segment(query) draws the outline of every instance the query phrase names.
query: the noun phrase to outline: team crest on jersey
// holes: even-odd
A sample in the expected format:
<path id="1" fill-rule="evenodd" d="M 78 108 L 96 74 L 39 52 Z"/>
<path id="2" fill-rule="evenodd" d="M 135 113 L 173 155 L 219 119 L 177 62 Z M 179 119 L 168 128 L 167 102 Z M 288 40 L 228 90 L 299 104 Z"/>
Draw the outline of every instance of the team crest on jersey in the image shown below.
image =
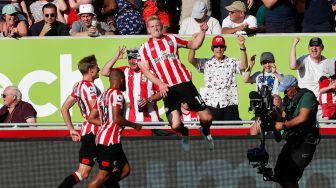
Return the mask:
<path id="1" fill-rule="evenodd" d="M 122 101 L 123 99 L 122 95 L 118 95 L 117 97 L 117 101 Z"/>
<path id="2" fill-rule="evenodd" d="M 172 41 L 168 41 L 168 45 L 173 46 L 173 42 Z"/>

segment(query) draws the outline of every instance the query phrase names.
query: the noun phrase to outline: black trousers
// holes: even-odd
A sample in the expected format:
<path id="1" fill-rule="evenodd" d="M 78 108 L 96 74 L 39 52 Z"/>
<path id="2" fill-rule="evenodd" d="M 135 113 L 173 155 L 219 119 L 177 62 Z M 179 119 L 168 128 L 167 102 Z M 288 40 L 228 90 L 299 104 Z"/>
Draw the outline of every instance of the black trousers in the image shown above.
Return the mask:
<path id="1" fill-rule="evenodd" d="M 219 105 L 218 106 L 214 108 L 215 107 L 208 106 L 208 108 L 213 117 L 213 121 L 225 121 L 229 120 L 233 121 L 237 120 L 237 121 L 241 120 L 239 116 L 238 105 L 233 105 L 227 106 L 223 108 L 220 108 Z"/>

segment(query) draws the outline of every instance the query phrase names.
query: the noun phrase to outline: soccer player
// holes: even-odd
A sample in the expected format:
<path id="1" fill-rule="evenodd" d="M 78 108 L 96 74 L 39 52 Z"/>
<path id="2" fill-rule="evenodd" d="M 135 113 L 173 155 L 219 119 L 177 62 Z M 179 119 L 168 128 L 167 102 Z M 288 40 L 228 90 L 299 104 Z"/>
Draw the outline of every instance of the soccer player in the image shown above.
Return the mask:
<path id="1" fill-rule="evenodd" d="M 191 110 L 197 111 L 200 118 L 201 127 L 200 131 L 205 140 L 208 142 L 210 149 L 214 147 L 212 138 L 210 134 L 210 127 L 212 123 L 212 117 L 204 101 L 191 81 L 191 74 L 181 62 L 178 53 L 178 48 L 182 47 L 192 49 L 198 49 L 202 44 L 208 27 L 206 23 L 202 23 L 200 26 L 201 31 L 194 39 L 190 41 L 182 39 L 175 35 L 164 35 L 162 32 L 162 24 L 160 20 L 157 16 L 148 17 L 147 24 L 147 30 L 152 36 L 148 41 L 142 45 L 139 51 L 138 65 L 145 76 L 158 86 L 161 94 L 163 98 L 168 120 L 172 129 L 182 134 L 182 148 L 188 144 L 188 129 L 183 124 L 180 119 L 181 111 L 181 103 L 186 102 L 189 106 Z M 150 68 L 154 71 L 155 75 L 150 72 Z"/>
<path id="2" fill-rule="evenodd" d="M 100 188 L 105 181 L 109 178 L 115 181 L 118 181 L 124 178 L 129 174 L 130 168 L 125 154 L 122 148 L 122 144 L 120 142 L 121 133 L 125 126 L 131 127 L 137 130 L 141 130 L 142 126 L 140 124 L 134 123 L 124 119 L 123 114 L 123 107 L 124 99 L 121 92 L 125 90 L 125 77 L 123 71 L 120 69 L 112 69 L 109 78 L 110 84 L 110 88 L 108 89 L 98 98 L 93 110 L 91 112 L 89 118 L 89 122 L 102 126 L 97 135 L 96 142 L 98 150 L 98 157 L 97 161 L 99 164 L 99 172 L 89 184 L 88 188 Z"/>
<path id="3" fill-rule="evenodd" d="M 78 170 L 67 177 L 64 180 L 59 186 L 59 188 L 68 188 L 72 187 L 84 179 L 87 179 L 95 162 L 93 159 L 96 158 L 96 151 L 95 138 L 99 128 L 95 125 L 88 122 L 89 114 L 95 103 L 97 98 L 101 93 L 98 87 L 92 82 L 99 77 L 99 68 L 95 56 L 91 55 L 86 57 L 79 61 L 78 65 L 78 69 L 83 76 L 82 80 L 74 85 L 72 93 L 68 97 L 61 108 L 61 112 L 64 120 L 66 124 L 70 131 L 70 135 L 73 141 L 81 141 L 81 147 L 79 153 L 79 162 L 80 162 Z M 70 114 L 69 110 L 76 102 L 78 103 L 81 113 L 84 119 L 81 130 L 80 134 L 76 131 L 72 123 Z"/>
<path id="4" fill-rule="evenodd" d="M 144 75 L 139 68 L 137 63 L 138 49 L 134 48 L 131 48 L 126 51 L 126 48 L 127 47 L 123 46 L 118 48 L 118 50 L 114 57 L 113 57 L 106 63 L 102 69 L 101 74 L 104 76 L 109 76 L 111 70 L 114 66 L 117 61 L 123 58 L 124 55 L 127 51 L 128 66 L 117 67 L 124 72 L 125 76 L 126 91 L 125 91 L 124 95 L 127 102 L 125 119 L 133 122 L 138 121 L 151 122 L 160 120 L 158 109 L 156 102 L 161 99 L 161 95 L 158 91 L 158 87 L 149 80 Z"/>

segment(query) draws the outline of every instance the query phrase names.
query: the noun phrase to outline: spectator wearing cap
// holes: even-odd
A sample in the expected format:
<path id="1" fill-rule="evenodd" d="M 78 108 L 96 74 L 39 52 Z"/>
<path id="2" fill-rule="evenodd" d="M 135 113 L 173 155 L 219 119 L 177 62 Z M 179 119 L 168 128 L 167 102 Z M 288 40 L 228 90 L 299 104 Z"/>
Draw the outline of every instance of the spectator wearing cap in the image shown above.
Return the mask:
<path id="1" fill-rule="evenodd" d="M 14 37 L 14 38 L 26 36 L 28 35 L 28 29 L 26 24 L 25 21 L 19 20 L 18 17 L 18 12 L 16 8 L 11 4 L 7 4 L 9 5 L 5 5 L 2 10 L 2 21 L 0 21 L 0 33 L 1 37 Z"/>
<path id="2" fill-rule="evenodd" d="M 247 83 L 256 83 L 256 90 L 260 89 L 260 85 L 266 84 L 272 91 L 272 94 L 278 94 L 278 86 L 283 77 L 283 74 L 278 72 L 276 68 L 275 63 L 274 55 L 270 52 L 263 52 L 261 55 L 260 59 L 260 63 L 262 66 L 262 71 L 259 71 L 255 72 L 251 77 L 250 75 L 255 63 L 255 55 L 252 56 L 248 67 L 245 71 L 244 78 L 244 82 Z"/>
<path id="3" fill-rule="evenodd" d="M 196 1 L 193 7 L 191 17 L 188 17 L 183 20 L 180 26 L 179 35 L 192 35 L 196 33 L 200 32 L 200 25 L 204 22 L 206 22 L 208 26 L 208 30 L 207 30 L 206 34 L 210 34 L 215 35 L 221 34 L 221 27 L 219 21 L 216 19 L 207 15 L 207 13 L 208 9 L 206 4 L 202 1 Z"/>
<path id="4" fill-rule="evenodd" d="M 181 25 L 183 20 L 191 15 L 193 7 L 194 6 L 195 0 L 181 0 L 181 12 L 179 22 L 180 26 Z M 211 4 L 212 6 L 211 0 L 203 0 L 205 4 L 206 4 L 208 8 L 207 15 L 210 16 L 212 12 L 211 7 L 212 7 Z"/>
<path id="5" fill-rule="evenodd" d="M 34 36 L 69 36 L 69 30 L 68 26 L 56 20 L 57 14 L 57 8 L 54 4 L 50 3 L 44 5 L 42 9 L 44 16 L 44 20 L 43 20 L 32 25 L 30 29 L 31 35 Z"/>
<path id="6" fill-rule="evenodd" d="M 224 53 L 227 48 L 224 38 L 220 35 L 213 37 L 211 49 L 214 55 L 210 58 L 195 58 L 195 50 L 190 50 L 188 59 L 191 64 L 200 72 L 204 73 L 205 87 L 204 100 L 210 111 L 213 117 L 213 120 L 240 120 L 238 109 L 238 96 L 237 81 L 235 75 L 240 74 L 246 69 L 247 65 L 247 58 L 245 44 L 245 38 L 242 36 L 237 36 L 238 43 L 241 51 L 241 61 L 235 58 L 227 57 Z"/>
<path id="7" fill-rule="evenodd" d="M 27 5 L 26 4 L 26 0 L 3 0 L 1 1 L 0 2 L 0 15 L 2 18 L 2 14 L 1 9 L 2 11 L 3 7 L 9 4 L 13 5 L 16 9 L 18 13 L 17 16 L 18 16 L 18 20 L 23 21 L 27 21 L 30 27 L 33 23 L 33 19 L 31 15 L 31 14 L 28 13 Z"/>
<path id="8" fill-rule="evenodd" d="M 138 52 L 138 48 L 130 48 L 126 51 L 126 46 L 118 47 L 118 50 L 114 57 L 107 62 L 104 66 L 101 72 L 102 76 L 109 76 L 112 68 L 114 68 L 116 61 L 123 59 L 124 54 L 127 52 L 128 66 L 122 66 L 117 68 L 121 69 L 125 75 L 126 90 L 124 94 L 126 103 L 125 119 L 133 122 L 140 121 L 151 122 L 160 120 L 158 109 L 156 102 L 161 99 L 161 97 L 158 86 L 154 85 L 151 81 L 147 79 L 140 69 L 137 63 Z"/>
<path id="9" fill-rule="evenodd" d="M 95 37 L 103 35 L 111 35 L 115 34 L 112 32 L 110 27 L 104 22 L 98 22 L 95 17 L 94 8 L 92 4 L 84 4 L 79 6 L 79 11 L 78 15 L 80 19 L 80 20 L 74 22 L 70 31 L 71 36 L 88 36 Z"/>
<path id="10" fill-rule="evenodd" d="M 241 1 L 234 1 L 231 5 L 224 7 L 228 10 L 229 14 L 223 21 L 222 24 L 222 33 L 225 34 L 248 34 L 255 33 L 257 29 L 257 21 L 255 17 L 251 15 L 247 15 L 246 12 L 247 10 L 245 4 Z"/>
<path id="11" fill-rule="evenodd" d="M 334 14 L 334 11 L 336 11 L 336 0 L 317 0 L 319 1 L 311 0 L 306 0 L 304 14 L 302 24 L 302 32 L 312 33 L 313 32 L 334 32 L 335 30 L 334 26 L 334 22 L 335 22 L 333 18 Z"/>
<path id="12" fill-rule="evenodd" d="M 319 86 L 318 82 L 323 74 L 323 65 L 328 59 L 323 56 L 322 53 L 324 47 L 323 43 L 321 39 L 317 37 L 311 38 L 309 42 L 308 47 L 309 54 L 301 56 L 297 60 L 296 55 L 296 47 L 301 38 L 295 37 L 292 42 L 290 57 L 289 67 L 293 70 L 297 70 L 298 74 L 298 84 L 300 88 L 306 88 L 312 91 L 317 98 L 319 95 Z M 319 104 L 318 119 L 322 118 L 321 106 Z"/>
<path id="13" fill-rule="evenodd" d="M 34 20 L 34 23 L 44 20 L 44 15 L 42 9 L 45 4 L 50 3 L 54 4 L 57 8 L 57 20 L 65 24 L 67 23 L 65 17 L 64 19 L 63 12 L 65 12 L 67 10 L 67 6 L 64 0 L 37 0 L 31 4 L 29 8 Z"/>
<path id="14" fill-rule="evenodd" d="M 296 30 L 296 23 L 295 18 L 296 12 L 291 0 L 262 0 L 262 1 L 266 7 L 265 15 L 266 27 L 266 33 L 294 33 Z"/>

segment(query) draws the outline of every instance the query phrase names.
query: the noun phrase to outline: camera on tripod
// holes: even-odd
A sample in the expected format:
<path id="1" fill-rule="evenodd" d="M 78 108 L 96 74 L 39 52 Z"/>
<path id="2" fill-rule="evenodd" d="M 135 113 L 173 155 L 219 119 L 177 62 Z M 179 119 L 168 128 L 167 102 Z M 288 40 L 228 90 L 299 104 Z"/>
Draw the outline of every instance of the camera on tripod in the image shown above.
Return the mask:
<path id="1" fill-rule="evenodd" d="M 269 156 L 265 148 L 265 135 L 274 130 L 275 120 L 273 117 L 274 108 L 273 106 L 273 102 L 272 89 L 267 85 L 265 84 L 258 87 L 258 91 L 254 91 L 250 92 L 249 96 L 250 100 L 250 104 L 249 111 L 252 111 L 255 115 L 256 122 L 260 120 L 261 137 L 260 142 L 260 147 L 252 148 L 253 149 L 248 149 L 247 153 L 247 157 L 249 161 L 253 168 L 257 168 L 257 172 L 263 175 L 263 179 L 266 181 L 273 181 L 273 172 L 272 168 L 267 168 Z"/>

